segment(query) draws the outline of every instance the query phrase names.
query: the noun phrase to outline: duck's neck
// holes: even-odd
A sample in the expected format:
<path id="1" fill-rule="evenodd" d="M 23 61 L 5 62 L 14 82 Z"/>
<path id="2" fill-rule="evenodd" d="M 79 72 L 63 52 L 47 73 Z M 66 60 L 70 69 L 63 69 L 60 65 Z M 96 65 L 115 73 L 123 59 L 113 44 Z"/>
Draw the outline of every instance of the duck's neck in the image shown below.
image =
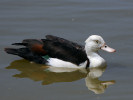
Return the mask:
<path id="1" fill-rule="evenodd" d="M 106 65 L 105 60 L 99 55 L 97 50 L 95 51 L 90 50 L 92 49 L 87 49 L 86 52 L 87 56 L 90 61 L 90 67 L 102 67 L 100 66 L 105 67 Z"/>

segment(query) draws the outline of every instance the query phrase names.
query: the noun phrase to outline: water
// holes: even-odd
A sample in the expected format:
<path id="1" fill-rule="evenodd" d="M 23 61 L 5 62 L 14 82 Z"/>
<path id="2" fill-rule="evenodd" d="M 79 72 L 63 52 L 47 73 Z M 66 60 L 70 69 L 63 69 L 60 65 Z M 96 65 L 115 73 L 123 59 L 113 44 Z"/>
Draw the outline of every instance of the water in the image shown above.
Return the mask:
<path id="1" fill-rule="evenodd" d="M 0 68 L 0 99 L 3 100 L 40 100 L 44 99 L 47 100 L 57 100 L 61 99 L 66 100 L 79 100 L 83 99 L 100 100 L 132 100 L 133 98 L 133 82 L 132 78 L 133 74 L 133 59 L 132 55 L 133 49 L 133 12 L 133 1 L 131 0 L 71 0 L 42 0 L 25 0 L 21 1 L 13 0 L 1 0 L 0 3 Z M 36 64 L 32 64 L 16 56 L 6 54 L 3 50 L 6 47 L 11 47 L 10 44 L 15 42 L 19 42 L 27 38 L 44 38 L 46 34 L 51 34 L 71 40 L 84 45 L 84 42 L 87 37 L 92 34 L 96 34 L 100 35 L 104 38 L 108 45 L 116 49 L 117 51 L 116 53 L 112 54 L 100 51 L 101 55 L 107 61 L 108 65 L 106 69 L 101 69 L 95 70 L 102 74 L 99 78 L 93 80 L 92 77 L 87 74 L 83 73 L 79 71 L 67 72 L 60 73 L 50 72 L 46 70 L 46 66 Z M 103 83 L 109 84 L 108 87 L 103 85 Z M 101 92 L 96 92 L 96 90 L 101 90 Z M 103 74 L 101 70 L 105 70 Z M 91 84 L 88 86 L 87 88 L 87 84 Z M 89 87 L 90 86 L 94 88 Z"/>

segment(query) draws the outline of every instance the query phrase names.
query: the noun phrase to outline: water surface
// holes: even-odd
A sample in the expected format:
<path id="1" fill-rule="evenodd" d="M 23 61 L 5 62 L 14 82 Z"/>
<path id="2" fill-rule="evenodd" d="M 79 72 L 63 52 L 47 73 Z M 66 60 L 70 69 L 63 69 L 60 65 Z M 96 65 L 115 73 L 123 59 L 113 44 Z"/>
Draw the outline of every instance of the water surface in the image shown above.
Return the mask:
<path id="1" fill-rule="evenodd" d="M 25 0 L 21 1 L 13 0 L 1 0 L 0 3 L 0 68 L 0 96 L 1 100 L 37 100 L 60 100 L 58 99 L 69 100 L 71 99 L 76 100 L 86 99 L 97 100 L 132 100 L 133 98 L 133 82 L 132 78 L 133 74 L 133 64 L 132 60 L 133 44 L 133 1 L 131 0 L 71 0 L 34 0 Z M 89 35 L 96 34 L 100 35 L 104 38 L 108 45 L 116 49 L 117 51 L 116 53 L 112 54 L 100 51 L 103 58 L 106 59 L 108 65 L 100 77 L 95 80 L 89 77 L 89 70 L 87 73 L 83 73 L 77 70 L 77 71 L 59 73 L 51 72 L 47 71 L 45 66 L 40 65 L 36 64 L 32 64 L 16 56 L 6 54 L 3 50 L 6 47 L 11 47 L 10 44 L 15 42 L 19 42 L 26 38 L 45 38 L 46 34 L 50 34 L 62 37 L 78 43 L 84 45 L 84 41 Z M 95 82 L 100 85 L 97 86 L 93 84 L 88 86 L 93 86 L 93 88 L 87 87 L 87 82 L 92 83 L 90 82 Z M 110 84 L 105 86 L 104 87 L 103 83 Z M 102 90 L 102 92 L 96 92 L 96 90 Z"/>

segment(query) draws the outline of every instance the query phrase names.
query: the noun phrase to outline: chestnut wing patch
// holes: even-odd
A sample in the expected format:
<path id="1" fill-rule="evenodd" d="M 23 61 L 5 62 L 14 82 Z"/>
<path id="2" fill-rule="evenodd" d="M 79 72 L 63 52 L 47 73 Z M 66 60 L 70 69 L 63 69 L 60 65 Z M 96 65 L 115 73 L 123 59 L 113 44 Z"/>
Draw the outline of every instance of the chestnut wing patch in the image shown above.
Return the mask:
<path id="1" fill-rule="evenodd" d="M 43 45 L 41 44 L 33 44 L 31 48 L 32 52 L 44 55 L 48 53 L 43 49 Z"/>

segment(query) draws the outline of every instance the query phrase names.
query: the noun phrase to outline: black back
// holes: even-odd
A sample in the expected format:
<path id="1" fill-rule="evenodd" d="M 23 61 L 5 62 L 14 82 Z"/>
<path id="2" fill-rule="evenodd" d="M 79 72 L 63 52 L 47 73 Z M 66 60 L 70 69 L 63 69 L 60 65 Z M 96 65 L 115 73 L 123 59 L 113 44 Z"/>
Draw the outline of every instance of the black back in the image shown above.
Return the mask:
<path id="1" fill-rule="evenodd" d="M 78 65 L 83 62 L 87 60 L 87 56 L 84 50 L 83 46 L 81 46 L 76 43 L 66 40 L 65 39 L 53 36 L 47 36 L 46 35 L 47 39 L 42 39 L 42 40 L 44 44 L 43 49 L 47 52 L 50 57 L 61 59 L 65 61 L 71 62 L 77 65 Z"/>

